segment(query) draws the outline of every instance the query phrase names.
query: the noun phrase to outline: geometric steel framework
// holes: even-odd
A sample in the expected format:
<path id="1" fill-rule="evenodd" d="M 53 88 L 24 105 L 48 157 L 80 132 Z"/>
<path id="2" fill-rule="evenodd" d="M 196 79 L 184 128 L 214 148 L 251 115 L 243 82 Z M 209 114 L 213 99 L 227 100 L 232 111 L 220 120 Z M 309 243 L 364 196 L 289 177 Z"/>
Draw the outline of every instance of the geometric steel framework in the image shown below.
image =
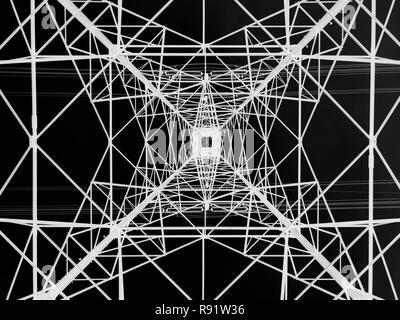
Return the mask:
<path id="1" fill-rule="evenodd" d="M 99 296 L 108 299 L 128 299 L 133 292 L 140 290 L 130 276 L 148 266 L 162 276 L 159 288 L 168 285 L 187 299 L 221 299 L 241 285 L 254 268 L 262 266 L 259 279 L 271 273 L 276 289 L 263 288 L 259 294 L 265 298 L 298 299 L 313 297 L 332 299 L 397 299 L 400 281 L 396 265 L 400 234 L 398 210 L 393 202 L 400 189 L 395 143 L 397 108 L 400 101 L 397 90 L 389 90 L 395 77 L 390 71 L 400 64 L 400 34 L 396 21 L 400 6 L 396 0 L 342 0 L 334 1 L 280 0 L 262 9 L 238 0 L 224 1 L 227 16 L 217 17 L 210 12 L 211 1 L 199 0 L 197 9 L 189 10 L 179 0 L 155 1 L 146 10 L 125 0 L 101 1 L 44 0 L 10 1 L 6 10 L 12 21 L 0 36 L 0 67 L 26 68 L 30 79 L 25 98 L 13 97 L 11 81 L 2 76 L 0 90 L 3 125 L 11 128 L 1 138 L 5 144 L 12 134 L 16 151 L 7 143 L 3 149 L 8 162 L 1 165 L 0 206 L 15 207 L 23 197 L 11 198 L 13 182 L 23 180 L 31 186 L 27 210 L 21 216 L 3 209 L 0 218 L 0 237 L 4 256 L 10 254 L 7 265 L 11 268 L 3 285 L 8 290 L 1 295 L 7 299 L 64 299 Z M 232 253 L 242 259 L 219 280 L 211 275 L 219 254 L 208 253 L 211 245 Z M 242 16 L 231 31 L 212 38 L 208 36 L 218 19 L 229 25 L 229 11 Z M 75 143 L 68 139 L 83 125 L 88 128 L 91 144 L 99 147 L 101 154 L 78 149 L 79 140 L 87 138 L 81 131 Z M 68 215 L 48 208 L 47 201 L 59 199 L 74 204 Z M 42 79 L 41 72 L 61 69 L 73 74 L 68 80 Z M 360 197 L 339 209 L 335 192 L 344 195 L 357 189 Z M 197 37 L 178 29 L 184 15 L 201 30 Z M 56 93 L 68 88 L 73 93 L 63 98 L 40 96 L 46 85 Z M 186 270 L 191 280 L 182 279 L 183 270 L 196 258 L 198 270 Z M 352 95 L 346 94 L 346 86 L 352 90 L 355 82 L 366 85 Z M 50 197 L 42 188 L 53 184 L 55 195 Z M 390 209 L 379 206 L 383 199 L 394 205 Z M 61 181 L 69 183 L 69 189 L 55 188 Z M 179 258 L 169 264 L 168 259 L 180 253 Z M 361 208 L 355 208 L 354 202 L 362 203 Z"/>

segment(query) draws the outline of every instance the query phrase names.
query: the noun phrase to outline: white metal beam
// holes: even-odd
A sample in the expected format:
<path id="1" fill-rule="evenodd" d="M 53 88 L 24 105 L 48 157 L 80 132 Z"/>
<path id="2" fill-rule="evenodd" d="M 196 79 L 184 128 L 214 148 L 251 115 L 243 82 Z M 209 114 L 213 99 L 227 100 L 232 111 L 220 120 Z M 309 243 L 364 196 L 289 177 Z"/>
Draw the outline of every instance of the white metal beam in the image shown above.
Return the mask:
<path id="1" fill-rule="evenodd" d="M 291 51 L 288 51 L 286 56 L 282 60 L 270 73 L 238 107 L 233 115 L 227 119 L 226 124 L 235 117 L 238 112 L 244 108 L 257 96 L 264 90 L 271 80 L 272 80 L 283 70 L 292 63 L 293 59 L 300 55 L 302 51 L 323 29 L 332 21 L 335 16 L 343 10 L 345 6 L 351 2 L 351 0 L 338 0 L 332 7 L 321 19 L 303 38 Z"/>
<path id="2" fill-rule="evenodd" d="M 69 0 L 59 0 L 57 1 L 71 13 L 89 32 L 109 50 L 110 56 L 113 56 L 120 63 L 126 68 L 138 79 L 143 83 L 148 90 L 152 92 L 152 94 L 158 98 L 166 105 L 175 113 L 181 117 L 185 123 L 191 127 L 191 124 L 182 116 L 174 105 L 169 101 L 166 98 L 162 93 L 162 92 L 155 87 L 148 78 L 145 77 L 141 71 L 134 66 L 127 56 L 122 54 L 120 46 L 113 44 L 104 34 L 100 29 L 96 27 L 78 7 Z"/>
<path id="3" fill-rule="evenodd" d="M 295 228 L 292 228 L 292 222 L 275 207 L 255 186 L 238 171 L 236 171 L 236 174 L 246 185 L 266 206 L 274 215 L 278 219 L 281 224 L 290 230 L 292 236 L 294 236 L 300 243 L 326 271 L 343 289 L 353 300 L 371 300 L 371 295 L 355 287 L 333 266 L 329 260 L 327 260 L 311 242 Z"/>
<path id="4" fill-rule="evenodd" d="M 53 300 L 96 258 L 111 242 L 120 236 L 120 230 L 129 226 L 130 222 L 146 208 L 180 173 L 182 169 L 187 163 L 182 165 L 181 170 L 177 170 L 172 174 L 156 189 L 144 200 L 139 204 L 115 226 L 110 228 L 110 233 L 100 242 L 81 260 L 54 286 L 47 290 L 43 290 L 38 292 L 34 299 L 39 300 Z"/>

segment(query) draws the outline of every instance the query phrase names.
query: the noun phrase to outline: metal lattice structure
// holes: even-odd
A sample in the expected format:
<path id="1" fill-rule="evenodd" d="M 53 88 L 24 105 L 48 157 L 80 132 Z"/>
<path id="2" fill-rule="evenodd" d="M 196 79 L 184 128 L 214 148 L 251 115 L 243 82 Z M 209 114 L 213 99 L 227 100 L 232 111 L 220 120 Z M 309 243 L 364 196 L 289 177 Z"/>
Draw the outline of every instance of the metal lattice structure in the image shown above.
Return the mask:
<path id="1" fill-rule="evenodd" d="M 8 7 L 13 22 L 0 39 L 0 67 L 27 67 L 30 79 L 23 102 L 10 96 L 6 77 L 1 78 L 0 93 L 5 125 L 14 126 L 7 132 L 23 132 L 20 145 L 25 149 L 15 157 L 8 151 L 13 167 L 4 165 L 1 174 L 0 204 L 19 203 L 7 198 L 8 191 L 24 165 L 31 169 L 21 175 L 31 187 L 29 209 L 22 217 L 12 214 L 0 216 L 0 240 L 18 254 L 6 262 L 12 269 L 8 276 L 6 299 L 68 299 L 87 294 L 113 299 L 125 299 L 133 286 L 127 277 L 146 266 L 153 268 L 184 298 L 224 298 L 257 264 L 276 279 L 278 288 L 271 297 L 283 299 L 302 299 L 310 293 L 329 299 L 397 299 L 400 279 L 396 274 L 400 233 L 398 207 L 382 209 L 379 205 L 382 193 L 398 196 L 400 186 L 395 144 L 398 91 L 381 89 L 399 86 L 382 68 L 396 68 L 400 63 L 400 33 L 396 19 L 400 6 L 397 0 L 277 1 L 268 12 L 255 12 L 245 1 L 231 0 L 225 11 L 236 10 L 249 22 L 216 39 L 208 39 L 207 32 L 212 24 L 206 12 L 210 1 L 201 0 L 200 38 L 190 36 L 168 24 L 174 19 L 162 17 L 170 10 L 178 10 L 175 0 L 154 4 L 152 17 L 142 15 L 125 0 L 101 1 L 11 1 Z M 227 280 L 215 284 L 218 290 L 210 291 L 206 262 L 219 257 L 208 255 L 207 245 L 211 243 L 244 259 L 246 263 L 236 272 L 226 272 Z M 175 277 L 161 261 L 198 245 L 199 271 L 192 274 L 202 289 L 197 292 Z M 67 216 L 41 204 L 41 186 L 58 182 L 40 181 L 43 173 L 68 183 L 73 191 L 58 190 L 61 199 L 76 204 Z M 364 181 L 361 210 L 350 204 L 340 211 L 333 193 L 350 179 Z M 67 139 L 83 124 L 89 128 L 91 141 L 98 141 L 100 152 L 89 162 L 92 152 L 79 151 Z M 74 75 L 64 82 L 41 79 L 41 72 L 46 68 L 68 70 Z M 39 94 L 47 85 L 56 93 L 67 87 L 72 93 L 56 102 Z M 367 83 L 365 89 L 350 95 L 342 91 L 358 81 Z M 58 174 L 40 168 L 40 161 L 47 163 Z M 341 70 L 347 70 L 347 80 L 336 80 Z M 191 259 L 182 255 L 179 264 L 189 263 Z M 194 12 L 180 12 L 175 15 L 190 15 Z M 86 112 L 91 114 L 90 121 L 84 119 Z M 85 137 L 81 132 L 75 144 Z"/>

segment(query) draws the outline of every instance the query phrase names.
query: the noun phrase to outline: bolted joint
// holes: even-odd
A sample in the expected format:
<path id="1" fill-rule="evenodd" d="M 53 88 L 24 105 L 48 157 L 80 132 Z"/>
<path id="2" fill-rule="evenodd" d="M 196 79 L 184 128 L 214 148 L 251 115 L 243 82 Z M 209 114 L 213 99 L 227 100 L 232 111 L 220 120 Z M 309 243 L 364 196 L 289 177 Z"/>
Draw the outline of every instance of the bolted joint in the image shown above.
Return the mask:
<path id="1" fill-rule="evenodd" d="M 121 235 L 122 231 L 120 227 L 116 225 L 111 225 L 110 228 L 110 235 L 112 235 L 114 237 L 119 237 Z"/>
<path id="2" fill-rule="evenodd" d="M 37 145 L 37 137 L 32 135 L 30 136 L 29 137 L 29 144 L 30 148 L 34 148 L 37 147 L 38 143 Z"/>
<path id="3" fill-rule="evenodd" d="M 377 147 L 377 137 L 375 136 L 371 136 L 369 139 L 369 143 L 370 147 L 375 148 Z"/>

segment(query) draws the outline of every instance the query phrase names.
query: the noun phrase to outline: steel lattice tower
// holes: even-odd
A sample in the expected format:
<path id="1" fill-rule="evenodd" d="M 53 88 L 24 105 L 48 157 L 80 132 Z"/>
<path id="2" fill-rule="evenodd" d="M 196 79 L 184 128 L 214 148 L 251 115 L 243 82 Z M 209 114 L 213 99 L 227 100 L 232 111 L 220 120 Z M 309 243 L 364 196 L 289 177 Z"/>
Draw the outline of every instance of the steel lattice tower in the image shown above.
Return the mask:
<path id="1" fill-rule="evenodd" d="M 207 36 L 217 21 L 210 11 L 211 0 L 198 0 L 199 13 L 180 8 L 178 0 L 156 1 L 146 15 L 127 0 L 96 1 L 48 0 L 10 1 L 4 7 L 11 22 L 0 32 L 0 124 L 5 128 L 0 190 L 0 232 L 0 243 L 9 250 L 6 299 L 67 299 L 93 295 L 111 299 L 127 299 L 131 291 L 138 290 L 129 277 L 142 268 L 151 267 L 177 292 L 187 299 L 223 299 L 258 265 L 277 282 L 277 290 L 264 289 L 265 298 L 298 299 L 317 296 L 329 299 L 397 299 L 400 279 L 396 272 L 400 218 L 396 204 L 400 186 L 396 154 L 399 95 L 396 69 L 400 63 L 400 32 L 396 18 L 400 5 L 397 0 L 339 0 L 335 1 L 279 0 L 263 13 L 240 0 L 225 1 L 227 15 L 232 10 L 243 17 L 232 31 L 215 38 Z M 241 258 L 234 272 L 226 271 L 224 281 L 209 280 L 210 265 L 219 257 L 208 252 L 211 245 Z M 195 289 L 170 270 L 171 266 L 188 265 L 197 258 L 198 270 L 189 273 L 199 287 Z M 178 29 L 169 12 L 175 12 L 177 22 L 191 15 L 200 32 L 198 38 Z M 8 76 L 16 70 L 24 71 L 29 80 L 17 84 L 24 94 L 14 94 L 13 80 Z M 29 185 L 25 211 L 19 215 L 15 210 L 27 192 L 15 197 L 17 184 Z M 360 193 L 341 202 L 337 196 L 356 191 Z M 90 140 L 86 150 L 79 148 L 80 142 Z M 177 261 L 168 264 L 168 259 L 181 253 Z M 72 206 L 57 209 L 57 201 Z M 64 90 L 69 90 L 66 96 L 57 95 Z"/>

